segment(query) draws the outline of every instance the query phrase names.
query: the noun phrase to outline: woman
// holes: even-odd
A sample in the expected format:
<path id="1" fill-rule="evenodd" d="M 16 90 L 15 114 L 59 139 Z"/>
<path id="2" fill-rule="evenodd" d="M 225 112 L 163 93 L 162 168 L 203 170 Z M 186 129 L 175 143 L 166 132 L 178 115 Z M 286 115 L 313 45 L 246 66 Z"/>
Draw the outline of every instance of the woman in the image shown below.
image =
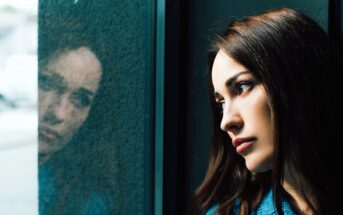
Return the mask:
<path id="1" fill-rule="evenodd" d="M 315 214 L 340 214 L 340 199 L 342 192 L 342 184 L 333 169 L 338 170 L 340 152 L 338 147 L 342 142 L 339 136 L 342 131 L 343 109 L 337 100 L 341 97 L 340 85 L 343 80 L 343 73 L 340 56 L 326 34 L 319 25 L 305 15 L 291 9 L 281 8 L 233 22 L 214 44 L 214 50 L 210 57 L 211 73 L 211 97 L 213 102 L 214 124 L 214 139 L 208 168 L 204 181 L 193 196 L 192 214 Z"/>
<path id="2" fill-rule="evenodd" d="M 102 169 L 108 161 L 110 155 L 106 153 L 109 147 L 106 140 L 106 136 L 111 135 L 111 126 L 107 125 L 105 119 L 110 111 L 106 102 L 107 96 L 107 87 L 110 75 L 103 74 L 103 54 L 98 46 L 88 46 L 81 38 L 74 43 L 68 42 L 62 47 L 42 58 L 40 62 L 39 82 L 39 186 L 40 214 L 114 214 L 112 194 L 114 190 L 109 168 L 106 172 Z M 102 125 L 106 124 L 106 129 Z"/>
<path id="3" fill-rule="evenodd" d="M 55 153 L 67 146 L 75 134 L 80 128 L 87 118 L 89 113 L 92 102 L 97 92 L 102 73 L 102 70 L 100 62 L 94 53 L 87 46 L 81 46 L 76 48 L 60 50 L 56 52 L 39 73 L 39 144 L 40 164 L 46 162 Z"/>

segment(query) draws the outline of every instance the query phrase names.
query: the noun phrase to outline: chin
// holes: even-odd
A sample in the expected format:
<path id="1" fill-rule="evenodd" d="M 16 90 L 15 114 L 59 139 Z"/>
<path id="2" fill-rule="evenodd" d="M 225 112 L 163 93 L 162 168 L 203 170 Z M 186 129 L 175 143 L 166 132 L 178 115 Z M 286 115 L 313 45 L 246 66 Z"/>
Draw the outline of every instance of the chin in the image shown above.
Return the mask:
<path id="1" fill-rule="evenodd" d="M 260 160 L 245 158 L 245 161 L 247 169 L 252 172 L 256 173 L 260 173 L 268 171 L 272 169 L 272 163 L 270 162 L 271 160 L 270 158 L 266 159 Z"/>
<path id="2" fill-rule="evenodd" d="M 41 141 L 39 141 L 38 146 L 38 150 L 39 154 L 44 154 L 49 153 L 51 146 L 50 146 L 47 144 Z"/>
<path id="3" fill-rule="evenodd" d="M 62 148 L 64 148 L 59 145 L 54 145 L 48 144 L 42 141 L 39 141 L 38 146 L 38 152 L 41 156 L 42 155 L 52 154 L 58 151 Z"/>

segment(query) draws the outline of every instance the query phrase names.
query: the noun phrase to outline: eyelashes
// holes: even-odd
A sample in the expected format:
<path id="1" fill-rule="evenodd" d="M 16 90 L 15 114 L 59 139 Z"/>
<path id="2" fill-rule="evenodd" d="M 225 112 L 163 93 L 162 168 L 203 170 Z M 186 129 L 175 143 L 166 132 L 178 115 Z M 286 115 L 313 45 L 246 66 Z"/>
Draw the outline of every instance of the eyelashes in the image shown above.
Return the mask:
<path id="1" fill-rule="evenodd" d="M 246 92 L 251 90 L 255 85 L 255 82 L 253 81 L 240 81 L 242 82 L 238 82 L 234 84 L 234 88 L 236 92 L 237 95 L 241 95 Z"/>
<path id="2" fill-rule="evenodd" d="M 232 98 L 240 97 L 244 97 L 248 95 L 251 90 L 256 86 L 256 82 L 254 81 L 250 81 L 239 81 L 235 83 L 230 87 L 229 86 L 229 91 L 231 95 Z M 215 107 L 218 113 L 223 114 L 223 111 L 225 108 L 226 103 L 224 99 L 221 100 L 216 102 L 216 107 Z"/>
<path id="3" fill-rule="evenodd" d="M 88 96 L 82 93 L 78 92 L 75 92 L 71 94 L 69 99 L 73 105 L 79 109 L 82 109 L 87 107 L 90 106 L 91 102 L 91 98 Z"/>

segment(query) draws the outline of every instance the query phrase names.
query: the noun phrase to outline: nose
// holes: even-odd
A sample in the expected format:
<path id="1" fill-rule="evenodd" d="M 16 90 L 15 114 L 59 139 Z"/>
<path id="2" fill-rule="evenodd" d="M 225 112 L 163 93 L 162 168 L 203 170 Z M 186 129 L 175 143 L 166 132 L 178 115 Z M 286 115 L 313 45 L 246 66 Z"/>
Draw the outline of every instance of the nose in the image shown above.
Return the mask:
<path id="1" fill-rule="evenodd" d="M 62 123 L 66 117 L 66 114 L 67 108 L 63 97 L 58 97 L 60 98 L 56 98 L 56 100 L 48 105 L 48 107 L 44 115 L 43 116 L 43 121 L 51 125 L 56 125 Z"/>
<path id="2" fill-rule="evenodd" d="M 49 125 L 54 125 L 62 123 L 63 121 L 62 119 L 58 118 L 56 114 L 51 110 L 47 110 L 43 117 L 43 121 L 46 123 L 51 124 Z"/>
<path id="3" fill-rule="evenodd" d="M 233 103 L 229 104 L 231 105 L 225 105 L 223 111 L 223 115 L 220 126 L 222 130 L 228 132 L 236 134 L 243 128 L 244 122 L 241 115 L 240 114 L 239 109 L 233 105 Z"/>

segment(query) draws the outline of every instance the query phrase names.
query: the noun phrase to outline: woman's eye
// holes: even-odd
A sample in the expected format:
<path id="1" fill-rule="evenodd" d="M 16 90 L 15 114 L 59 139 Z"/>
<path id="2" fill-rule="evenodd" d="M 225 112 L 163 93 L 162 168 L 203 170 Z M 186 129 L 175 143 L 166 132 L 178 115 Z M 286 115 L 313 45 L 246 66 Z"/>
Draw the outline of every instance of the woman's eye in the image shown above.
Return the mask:
<path id="1" fill-rule="evenodd" d="M 78 93 L 75 93 L 71 95 L 70 98 L 71 101 L 74 105 L 76 107 L 79 109 L 82 109 L 87 107 L 90 106 L 91 100 L 87 95 L 83 95 Z"/>
<path id="2" fill-rule="evenodd" d="M 254 86 L 254 82 L 250 81 L 241 81 L 243 82 L 238 82 L 236 86 L 236 89 L 238 93 L 238 95 L 240 95 L 245 92 L 251 90 Z"/>
<path id="3" fill-rule="evenodd" d="M 38 76 L 38 85 L 39 89 L 44 91 L 48 91 L 52 89 L 53 89 L 54 85 L 53 87 L 53 82 L 51 78 L 51 77 L 48 76 L 41 73 L 39 73 Z"/>

